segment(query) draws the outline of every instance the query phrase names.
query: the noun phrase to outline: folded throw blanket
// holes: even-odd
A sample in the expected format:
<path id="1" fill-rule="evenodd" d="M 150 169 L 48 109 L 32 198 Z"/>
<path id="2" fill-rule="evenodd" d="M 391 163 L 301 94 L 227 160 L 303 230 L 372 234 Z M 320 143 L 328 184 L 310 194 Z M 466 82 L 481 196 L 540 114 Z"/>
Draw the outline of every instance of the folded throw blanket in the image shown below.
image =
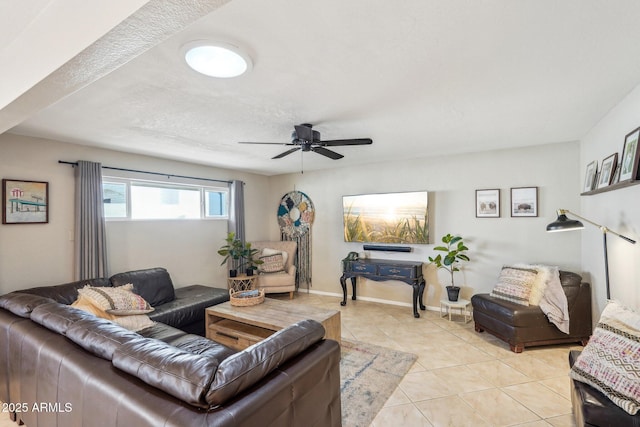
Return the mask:
<path id="1" fill-rule="evenodd" d="M 569 334 L 569 320 L 568 303 L 560 281 L 558 268 L 554 267 L 539 305 L 541 309 L 550 321 L 561 331 L 566 334 Z"/>

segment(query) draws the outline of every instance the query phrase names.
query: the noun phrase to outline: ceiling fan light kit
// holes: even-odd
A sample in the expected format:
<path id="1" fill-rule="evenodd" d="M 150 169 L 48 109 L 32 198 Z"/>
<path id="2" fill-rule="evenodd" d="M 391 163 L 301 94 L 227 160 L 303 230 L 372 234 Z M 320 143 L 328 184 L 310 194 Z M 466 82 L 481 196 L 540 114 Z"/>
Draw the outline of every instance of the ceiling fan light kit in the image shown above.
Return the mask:
<path id="1" fill-rule="evenodd" d="M 231 78 L 240 76 L 248 72 L 252 67 L 252 61 L 250 57 L 238 47 L 229 43 L 213 41 L 196 41 L 185 44 L 182 50 L 186 63 L 194 70 L 200 73 L 211 77 L 220 78 Z"/>
<path id="2" fill-rule="evenodd" d="M 370 145 L 373 141 L 369 138 L 344 139 L 336 140 L 321 140 L 320 132 L 312 129 L 312 125 L 308 123 L 294 126 L 294 130 L 291 135 L 291 142 L 287 143 L 257 142 L 239 142 L 245 144 L 256 144 L 277 145 L 294 146 L 294 147 L 271 158 L 278 159 L 298 151 L 306 152 L 311 151 L 334 160 L 343 159 L 343 155 L 323 147 L 347 146 L 352 145 Z"/>

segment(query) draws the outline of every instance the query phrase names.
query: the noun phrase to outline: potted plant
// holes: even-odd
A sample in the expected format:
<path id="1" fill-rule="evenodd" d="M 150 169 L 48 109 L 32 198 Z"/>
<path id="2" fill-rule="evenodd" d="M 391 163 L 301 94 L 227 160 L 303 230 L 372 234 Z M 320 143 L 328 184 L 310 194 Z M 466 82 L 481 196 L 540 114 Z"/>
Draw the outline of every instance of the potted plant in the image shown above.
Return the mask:
<path id="1" fill-rule="evenodd" d="M 451 276 L 451 286 L 446 286 L 449 301 L 457 301 L 459 296 L 460 288 L 454 284 L 454 272 L 460 271 L 458 264 L 464 261 L 470 261 L 470 259 L 465 253 L 468 249 L 464 243 L 462 237 L 458 236 L 454 236 L 450 234 L 446 234 L 441 240 L 447 246 L 436 246 L 433 250 L 445 252 L 445 254 L 438 254 L 435 258 L 429 257 L 429 261 L 434 264 L 439 269 L 441 268 L 447 270 Z"/>
<path id="2" fill-rule="evenodd" d="M 250 242 L 247 242 L 244 247 L 242 253 L 242 258 L 246 261 L 240 266 L 244 266 L 246 269 L 246 276 L 252 276 L 254 272 L 257 268 L 256 265 L 264 264 L 262 260 L 253 258 L 260 252 L 256 249 L 253 249 Z"/>
<path id="3" fill-rule="evenodd" d="M 244 254 L 244 246 L 241 240 L 237 239 L 234 232 L 229 232 L 225 240 L 226 244 L 221 247 L 218 251 L 218 254 L 225 257 L 220 265 L 224 265 L 230 258 L 232 260 L 231 267 L 229 271 L 229 277 L 237 277 L 237 266 L 238 262 Z"/>

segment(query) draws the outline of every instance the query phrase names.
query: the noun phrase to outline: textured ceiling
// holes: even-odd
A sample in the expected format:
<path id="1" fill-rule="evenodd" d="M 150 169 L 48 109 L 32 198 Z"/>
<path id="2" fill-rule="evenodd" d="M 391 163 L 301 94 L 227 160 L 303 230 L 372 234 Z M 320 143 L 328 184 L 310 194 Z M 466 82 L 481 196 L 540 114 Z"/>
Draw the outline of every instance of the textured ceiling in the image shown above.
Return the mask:
<path id="1" fill-rule="evenodd" d="M 640 35 L 640 2 L 633 0 L 603 1 L 511 0 L 493 1 L 461 0 L 350 1 L 330 0 L 319 2 L 293 0 L 206 2 L 220 4 L 194 12 L 207 15 L 187 26 L 175 8 L 161 9 L 172 1 L 150 1 L 155 11 L 150 20 L 137 20 L 152 28 L 168 28 L 176 33 L 156 35 L 142 48 L 135 33 L 127 35 L 125 26 L 117 34 L 122 43 L 94 44 L 93 54 L 104 57 L 121 56 L 130 44 L 138 47 L 125 60 L 112 64 L 113 71 L 86 76 L 86 86 L 50 96 L 46 79 L 31 89 L 31 95 L 48 98 L 50 106 L 32 107 L 11 132 L 272 175 L 300 171 L 302 158 L 305 171 L 420 156 L 437 155 L 579 140 L 640 81 L 640 58 L 636 48 Z M 191 71 L 182 60 L 181 47 L 190 41 L 207 38 L 239 45 L 254 59 L 253 71 L 241 78 L 216 80 Z M 313 153 L 297 153 L 278 160 L 270 160 L 287 147 L 237 144 L 241 141 L 288 142 L 294 124 L 313 123 L 324 139 L 371 137 L 374 145 L 336 148 L 345 158 L 335 161 Z M 67 64 L 69 77 L 92 69 L 81 57 Z M 166 25 L 175 20 L 182 25 Z"/>

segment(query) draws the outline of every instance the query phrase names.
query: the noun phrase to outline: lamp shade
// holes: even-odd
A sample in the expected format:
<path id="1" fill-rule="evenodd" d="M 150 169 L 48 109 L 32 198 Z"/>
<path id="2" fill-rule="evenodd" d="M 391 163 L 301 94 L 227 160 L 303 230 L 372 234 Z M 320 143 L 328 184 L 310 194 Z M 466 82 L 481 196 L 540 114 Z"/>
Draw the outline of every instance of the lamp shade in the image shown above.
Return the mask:
<path id="1" fill-rule="evenodd" d="M 583 229 L 584 227 L 583 223 L 578 220 L 569 219 L 564 213 L 558 214 L 556 221 L 547 225 L 546 230 L 548 232 L 557 232 L 573 230 Z"/>

